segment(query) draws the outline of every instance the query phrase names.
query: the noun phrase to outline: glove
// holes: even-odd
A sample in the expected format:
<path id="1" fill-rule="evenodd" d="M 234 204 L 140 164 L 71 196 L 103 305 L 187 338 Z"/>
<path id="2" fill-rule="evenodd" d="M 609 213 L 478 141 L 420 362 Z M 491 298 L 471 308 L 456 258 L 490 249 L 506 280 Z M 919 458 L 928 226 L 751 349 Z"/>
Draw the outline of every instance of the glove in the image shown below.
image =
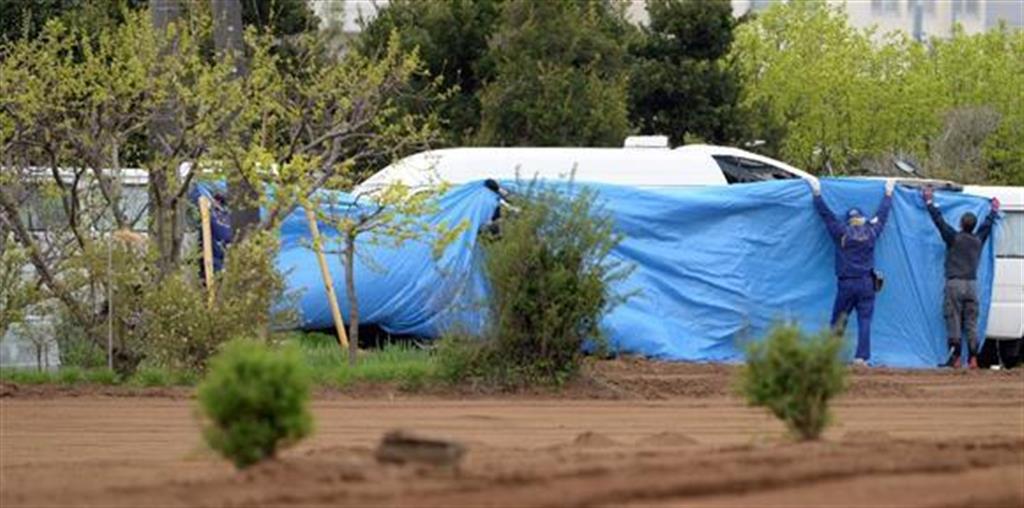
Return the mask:
<path id="1" fill-rule="evenodd" d="M 892 196 L 896 183 L 895 179 L 891 178 L 886 179 L 885 186 L 885 194 L 888 196 Z"/>
<path id="2" fill-rule="evenodd" d="M 811 177 L 806 180 L 813 194 L 813 195 L 817 196 L 821 194 L 821 187 L 820 182 L 817 178 Z"/>
<path id="3" fill-rule="evenodd" d="M 1000 208 L 1000 202 L 997 197 L 996 199 L 994 196 L 991 200 L 991 210 L 994 212 L 999 212 Z"/>
<path id="4" fill-rule="evenodd" d="M 933 200 L 934 190 L 930 187 L 925 187 L 922 191 L 922 195 L 924 200 L 926 204 L 930 204 Z"/>

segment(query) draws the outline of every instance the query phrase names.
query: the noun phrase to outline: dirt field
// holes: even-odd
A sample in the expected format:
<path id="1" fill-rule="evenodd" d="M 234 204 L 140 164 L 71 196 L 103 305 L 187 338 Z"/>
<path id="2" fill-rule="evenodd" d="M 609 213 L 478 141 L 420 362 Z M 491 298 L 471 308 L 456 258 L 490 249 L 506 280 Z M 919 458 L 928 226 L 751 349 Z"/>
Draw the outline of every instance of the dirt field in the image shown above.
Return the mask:
<path id="1" fill-rule="evenodd" d="M 202 448 L 193 403 L 183 391 L 140 393 L 109 389 L 66 390 L 4 386 L 0 400 L 0 506 L 313 506 L 754 506 L 1024 506 L 1024 376 L 1021 372 L 932 372 L 856 371 L 849 392 L 836 404 L 836 423 L 819 443 L 792 443 L 776 420 L 730 396 L 731 368 L 618 361 L 598 365 L 595 380 L 557 394 L 490 396 L 443 394 L 411 396 L 378 389 L 345 394 L 321 393 L 315 404 L 317 434 L 272 462 L 239 473 Z M 373 451 L 383 432 L 400 427 L 428 436 L 461 440 L 469 449 L 460 469 L 377 464 Z"/>

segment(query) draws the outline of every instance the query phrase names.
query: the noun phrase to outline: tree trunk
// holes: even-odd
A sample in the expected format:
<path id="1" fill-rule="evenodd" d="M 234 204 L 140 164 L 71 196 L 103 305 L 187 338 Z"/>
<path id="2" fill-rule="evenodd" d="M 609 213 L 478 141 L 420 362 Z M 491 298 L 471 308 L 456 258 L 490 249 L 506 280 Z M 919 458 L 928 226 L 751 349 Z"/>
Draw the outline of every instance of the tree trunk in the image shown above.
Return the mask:
<path id="1" fill-rule="evenodd" d="M 150 233 L 159 253 L 158 267 L 161 279 L 176 268 L 180 259 L 180 249 L 183 233 L 183 203 L 173 198 L 178 185 L 178 174 L 169 145 L 179 130 L 174 118 L 175 101 L 171 97 L 159 110 L 150 124 L 149 130 L 153 164 L 149 169 Z M 153 25 L 160 37 L 166 36 L 168 28 L 180 19 L 181 11 L 179 0 L 151 0 L 151 13 Z M 164 55 L 177 51 L 177 43 L 176 39 L 162 48 Z"/>
<path id="2" fill-rule="evenodd" d="M 248 73 L 243 35 L 241 0 L 212 0 L 211 5 L 213 12 L 215 48 L 219 58 L 228 60 L 233 64 L 234 78 L 244 78 Z M 239 244 L 248 233 L 257 228 L 260 222 L 258 201 L 260 196 L 254 183 L 249 181 L 240 170 L 233 178 L 228 178 L 228 194 L 232 231 L 232 241 Z M 242 144 L 244 148 L 247 140 L 243 140 Z"/>
<path id="3" fill-rule="evenodd" d="M 349 341 L 348 362 L 350 366 L 356 366 L 356 357 L 358 349 L 359 333 L 359 310 L 358 299 L 355 288 L 354 277 L 355 235 L 351 233 L 346 233 L 344 256 L 346 291 L 349 304 Z"/>

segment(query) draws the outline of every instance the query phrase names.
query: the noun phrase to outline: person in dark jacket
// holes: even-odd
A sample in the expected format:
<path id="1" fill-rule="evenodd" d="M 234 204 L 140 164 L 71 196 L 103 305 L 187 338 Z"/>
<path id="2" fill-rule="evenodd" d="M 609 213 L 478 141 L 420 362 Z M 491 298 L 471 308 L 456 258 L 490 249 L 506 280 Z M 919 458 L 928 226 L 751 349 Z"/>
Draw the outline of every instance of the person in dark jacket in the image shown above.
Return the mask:
<path id="1" fill-rule="evenodd" d="M 895 180 L 886 180 L 884 196 L 875 216 L 868 221 L 858 208 L 848 210 L 845 223 L 839 220 L 826 204 L 821 196 L 820 183 L 816 180 L 809 180 L 813 195 L 814 204 L 836 246 L 835 267 L 838 289 L 830 323 L 840 334 L 844 332 L 846 320 L 852 311 L 856 308 L 858 324 L 858 339 L 854 362 L 857 365 L 866 365 L 870 357 L 870 334 L 875 298 L 874 252 L 877 240 L 884 228 L 890 212 Z"/>
<path id="2" fill-rule="evenodd" d="M 978 339 L 978 293 L 976 281 L 978 264 L 984 243 L 990 235 L 995 221 L 998 217 L 999 201 L 993 197 L 990 212 L 981 226 L 975 230 L 977 219 L 973 213 L 967 212 L 960 217 L 960 231 L 954 230 L 943 218 L 934 200 L 933 189 L 927 188 L 922 192 L 928 212 L 936 226 L 946 246 L 945 273 L 946 278 L 943 311 L 947 329 L 949 349 L 949 358 L 943 366 L 957 368 L 961 367 L 961 352 L 962 332 L 966 331 L 969 351 L 968 366 L 973 369 L 977 369 Z"/>

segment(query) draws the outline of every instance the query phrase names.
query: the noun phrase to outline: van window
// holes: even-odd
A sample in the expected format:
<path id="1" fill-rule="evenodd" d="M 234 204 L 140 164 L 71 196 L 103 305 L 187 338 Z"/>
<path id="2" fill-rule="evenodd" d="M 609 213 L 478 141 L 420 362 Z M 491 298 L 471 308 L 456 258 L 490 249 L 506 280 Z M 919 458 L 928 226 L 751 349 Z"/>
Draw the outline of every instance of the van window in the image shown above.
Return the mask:
<path id="1" fill-rule="evenodd" d="M 996 247 L 996 253 L 997 257 L 1015 258 L 1024 258 L 1024 211 L 1014 211 L 1010 212 L 1006 212 L 999 231 L 998 243 Z"/>
<path id="2" fill-rule="evenodd" d="M 729 184 L 750 183 L 763 181 L 798 178 L 796 176 L 781 168 L 758 161 L 741 157 L 715 155 L 714 159 L 723 172 Z"/>

